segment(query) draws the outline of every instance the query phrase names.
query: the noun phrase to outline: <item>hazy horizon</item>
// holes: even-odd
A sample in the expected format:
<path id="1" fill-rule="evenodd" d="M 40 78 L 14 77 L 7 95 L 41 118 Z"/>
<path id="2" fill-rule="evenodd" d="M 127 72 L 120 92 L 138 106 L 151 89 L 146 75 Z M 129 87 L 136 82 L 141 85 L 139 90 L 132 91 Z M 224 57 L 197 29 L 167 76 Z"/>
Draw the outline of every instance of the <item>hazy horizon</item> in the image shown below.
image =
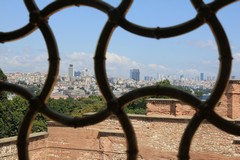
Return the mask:
<path id="1" fill-rule="evenodd" d="M 217 45 L 208 25 L 204 25 L 199 28 L 187 34 L 171 38 L 158 40 L 138 36 L 128 32 L 118 26 L 114 32 L 108 46 L 106 56 L 106 68 L 108 77 L 129 77 L 129 70 L 133 68 L 139 68 L 141 72 L 141 77 L 146 76 L 156 77 L 157 73 L 164 75 L 180 75 L 199 76 L 201 72 L 206 75 L 217 77 L 219 65 Z M 97 42 L 102 29 L 108 18 L 105 14 L 93 8 L 87 7 L 70 7 L 54 14 L 49 19 L 49 24 L 55 36 L 58 46 L 60 57 L 60 75 L 66 74 L 69 64 L 73 64 L 75 69 L 80 71 L 84 68 L 89 68 L 93 74 L 93 58 Z M 37 30 L 28 36 L 19 40 L 4 43 L 0 49 L 0 61 L 2 70 L 7 73 L 14 72 L 47 72 L 48 68 L 48 55 L 46 46 L 41 31 Z M 127 20 L 133 23 L 147 27 L 167 27 L 179 24 L 196 17 L 196 12 L 190 1 L 170 0 L 172 1 L 152 1 L 152 4 L 147 1 L 134 1 L 126 16 Z M 219 20 L 222 24 L 228 36 L 232 51 L 233 61 L 232 75 L 240 78 L 240 22 L 233 18 L 240 14 L 240 3 L 236 2 L 220 10 L 217 14 Z M 0 32 L 9 32 L 20 28 L 27 24 L 29 20 L 29 15 L 23 1 L 16 1 L 14 4 L 7 1 L 0 1 L 0 8 L 4 14 L 0 18 L 2 22 L 0 25 Z M 43 1 L 37 0 L 36 3 L 41 9 L 53 1 Z M 107 0 L 105 1 L 115 6 L 120 2 L 120 0 L 112 1 Z"/>

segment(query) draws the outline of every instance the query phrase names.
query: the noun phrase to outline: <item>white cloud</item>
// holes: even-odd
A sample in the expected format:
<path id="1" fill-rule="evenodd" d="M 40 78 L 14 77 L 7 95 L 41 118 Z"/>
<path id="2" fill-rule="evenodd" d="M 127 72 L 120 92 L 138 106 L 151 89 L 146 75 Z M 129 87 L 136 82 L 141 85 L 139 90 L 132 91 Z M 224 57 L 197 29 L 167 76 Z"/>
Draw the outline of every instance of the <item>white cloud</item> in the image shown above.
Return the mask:
<path id="1" fill-rule="evenodd" d="M 122 66 L 126 66 L 134 68 L 139 68 L 141 65 L 135 61 L 128 58 L 124 56 L 119 55 L 115 53 L 113 53 L 107 52 L 107 56 L 106 54 L 107 59 L 107 63 L 113 65 Z"/>
<path id="2" fill-rule="evenodd" d="M 164 65 L 152 64 L 147 65 L 152 69 L 154 69 L 160 71 L 164 71 L 168 70 L 167 67 L 163 66 Z"/>
<path id="3" fill-rule="evenodd" d="M 86 61 L 87 59 L 87 61 L 91 60 L 92 61 L 93 54 L 92 56 L 92 54 L 88 54 L 84 52 L 74 52 L 69 55 L 69 59 L 74 62 L 82 61 Z"/>
<path id="4" fill-rule="evenodd" d="M 240 53 L 237 53 L 233 54 L 234 61 L 237 63 L 240 63 Z"/>
<path id="5" fill-rule="evenodd" d="M 0 60 L 1 66 L 0 66 L 4 71 L 5 72 L 38 72 L 36 71 L 46 72 L 48 68 L 48 61 L 48 57 L 47 52 L 43 53 L 41 53 L 38 55 L 37 56 L 33 54 L 27 54 L 25 53 L 27 52 L 23 52 L 24 54 L 10 50 L 5 49 L 5 51 L 4 52 L 0 54 Z"/>
<path id="6" fill-rule="evenodd" d="M 210 60 L 202 60 L 202 64 L 205 65 L 211 65 L 209 64 L 214 63 Z"/>
<path id="7" fill-rule="evenodd" d="M 129 59 L 129 58 L 115 53 L 109 52 L 107 52 L 106 55 L 106 68 L 108 76 L 118 76 L 128 78 L 129 76 L 129 70 L 133 68 L 142 68 L 143 65 L 133 60 Z M 67 54 L 61 58 L 61 66 L 60 73 L 65 74 L 67 73 L 67 71 L 69 64 L 73 64 L 75 70 L 83 70 L 84 68 L 88 68 L 93 74 L 94 70 L 93 68 L 94 66 L 94 58 L 93 60 L 94 55 L 89 53 L 79 52 L 73 52 L 68 54 Z"/>
<path id="8" fill-rule="evenodd" d="M 189 44 L 200 48 L 209 48 L 215 50 L 217 50 L 217 46 L 215 41 L 211 40 L 198 40 L 200 41 L 195 41 L 189 42 Z"/>
<path id="9" fill-rule="evenodd" d="M 118 76 L 122 77 L 127 78 L 129 77 L 129 73 L 130 69 L 137 68 L 141 69 L 143 66 L 143 65 L 137 62 L 126 57 L 115 53 L 107 52 L 106 57 L 106 66 L 107 74 L 110 76 Z"/>
<path id="10" fill-rule="evenodd" d="M 167 66 L 153 63 L 147 64 L 140 63 L 125 56 L 116 53 L 110 52 L 106 52 L 106 69 L 108 77 L 118 77 L 129 78 L 130 69 L 136 68 L 140 68 L 140 75 L 142 79 L 145 76 L 151 76 L 156 77 L 158 73 L 164 75 L 178 75 L 182 74 L 187 75 L 198 75 L 200 72 L 196 69 L 199 66 L 181 66 L 186 69 L 180 69 L 182 67 L 176 68 L 169 68 L 172 66 Z M 25 72 L 46 72 L 48 69 L 48 55 L 47 51 L 38 51 L 39 53 L 38 55 L 36 50 L 34 54 L 26 53 L 28 54 L 19 55 L 19 53 L 7 51 L 0 55 L 0 59 L 1 67 L 5 72 L 18 72 L 16 71 Z M 60 62 L 60 75 L 66 74 L 68 70 L 69 64 L 73 64 L 75 70 L 80 70 L 81 72 L 84 68 L 88 68 L 93 75 L 94 73 L 94 58 L 93 60 L 94 55 L 90 53 L 80 52 L 73 52 L 66 54 L 60 54 L 61 61 Z M 236 53 L 234 56 L 235 60 L 240 63 L 240 53 Z M 204 62 L 207 66 L 212 64 L 209 60 Z M 187 69 L 188 68 L 194 68 L 192 69 Z M 203 70 L 200 71 L 203 72 Z"/>
<path id="11" fill-rule="evenodd" d="M 73 64 L 74 68 L 74 70 L 78 70 L 80 71 L 84 69 L 85 68 L 87 68 L 91 71 L 89 72 L 93 72 L 93 54 L 89 54 L 84 52 L 76 52 L 75 50 L 75 52 L 63 54 L 60 55 L 61 60 L 60 63 L 60 74 L 62 75 L 67 74 L 68 69 L 69 65 L 69 64 Z"/>
<path id="12" fill-rule="evenodd" d="M 149 67 L 154 69 L 158 68 L 158 65 L 156 64 L 149 64 Z"/>
<path id="13" fill-rule="evenodd" d="M 106 68 L 107 74 L 109 77 L 113 76 L 120 77 L 129 78 L 129 75 L 130 69 L 136 68 L 140 69 L 140 72 L 141 76 L 150 75 L 155 76 L 158 72 L 164 73 L 162 72 L 166 73 L 168 70 L 168 68 L 162 65 L 156 64 L 149 64 L 147 65 L 139 63 L 125 56 L 120 55 L 116 53 L 111 52 L 107 52 L 106 55 Z M 92 57 L 95 55 L 91 54 L 80 52 L 74 52 L 72 53 L 67 55 L 61 62 L 61 71 L 63 71 L 63 73 L 67 73 L 67 69 L 70 63 L 74 65 L 74 69 L 82 71 L 81 70 L 84 68 L 88 68 L 93 74 L 94 70 L 93 69 L 94 61 Z"/>
<path id="14" fill-rule="evenodd" d="M 34 57 L 34 61 L 39 63 L 43 63 L 47 61 L 48 57 L 47 54 L 40 54 L 42 55 L 37 55 L 39 56 Z"/>
<path id="15" fill-rule="evenodd" d="M 201 73 L 196 69 L 187 69 L 186 72 L 187 75 L 199 75 Z"/>
<path id="16" fill-rule="evenodd" d="M 200 74 L 199 70 L 198 69 L 190 68 L 188 69 L 177 69 L 176 72 L 177 74 L 181 75 L 196 76 Z"/>

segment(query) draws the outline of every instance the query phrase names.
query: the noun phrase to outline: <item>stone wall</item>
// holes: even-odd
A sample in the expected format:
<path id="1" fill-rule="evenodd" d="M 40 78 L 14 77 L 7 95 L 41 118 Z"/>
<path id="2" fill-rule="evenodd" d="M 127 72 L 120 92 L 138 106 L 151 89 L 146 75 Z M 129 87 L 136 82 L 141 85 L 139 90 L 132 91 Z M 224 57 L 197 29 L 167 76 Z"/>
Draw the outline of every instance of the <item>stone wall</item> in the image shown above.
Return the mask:
<path id="1" fill-rule="evenodd" d="M 154 98 L 146 99 L 147 115 L 164 115 L 185 116 L 191 116 L 195 113 L 195 109 L 193 107 L 186 104 L 185 103 L 175 99 L 170 99 Z M 240 80 L 230 80 L 228 85 L 226 88 L 224 93 L 219 101 L 215 107 L 215 109 L 216 113 L 223 117 L 227 117 L 233 119 L 239 119 L 240 117 Z"/>
<path id="2" fill-rule="evenodd" d="M 98 124 L 92 126 L 76 129 L 65 127 L 53 122 L 49 123 L 49 152 L 48 159 L 59 159 L 60 157 L 64 159 L 80 159 L 83 157 L 82 159 L 98 159 L 102 160 L 121 159 L 126 159 L 126 152 L 127 145 L 125 141 L 124 134 L 119 123 L 114 117 L 110 117 L 110 118 Z M 143 116 L 129 115 L 130 118 L 136 132 L 138 140 L 139 152 L 139 159 L 159 159 L 163 158 L 170 159 L 176 159 L 178 149 L 181 137 L 190 119 L 186 117 L 162 116 Z M 224 160 L 231 159 L 240 159 L 239 142 L 238 137 L 228 134 L 218 129 L 212 125 L 206 122 L 203 122 L 197 131 L 192 142 L 191 149 L 191 159 L 198 159 L 200 158 L 207 159 L 211 156 L 211 159 L 220 159 Z"/>
<path id="3" fill-rule="evenodd" d="M 146 100 L 147 115 L 162 115 L 185 116 L 190 116 L 194 115 L 195 111 L 194 108 L 178 100 L 174 99 L 167 99 L 155 98 L 151 98 Z"/>
<path id="4" fill-rule="evenodd" d="M 48 140 L 48 154 L 47 159 L 50 160 L 57 160 L 61 159 L 68 160 L 66 159 L 72 160 L 72 159 L 76 160 L 85 159 L 99 159 L 99 145 L 98 132 L 99 131 L 85 128 L 80 128 L 76 129 L 62 126 L 57 124 L 58 123 L 49 123 L 48 130 L 49 135 Z"/>
<path id="5" fill-rule="evenodd" d="M 47 141 L 48 133 L 44 132 L 40 132 L 42 133 L 34 133 L 30 135 L 29 142 L 29 154 L 31 159 L 38 160 L 46 160 L 47 154 Z M 3 160 L 16 160 L 18 159 L 17 152 L 17 147 L 16 145 L 17 141 L 17 137 L 12 137 L 8 138 L 4 138 L 0 139 L 0 159 Z"/>
<path id="6" fill-rule="evenodd" d="M 223 98 L 225 95 L 227 98 L 227 105 L 228 113 L 228 117 L 234 119 L 240 118 L 240 80 L 231 80 L 229 83 L 228 88 L 227 86 L 226 91 L 224 95 L 223 94 Z"/>
<path id="7" fill-rule="evenodd" d="M 29 151 L 31 159 L 44 160 L 82 160 L 80 159 L 117 160 L 126 159 L 126 150 L 127 146 L 121 126 L 115 117 L 113 116 L 100 123 L 86 127 L 80 128 L 74 128 L 66 127 L 55 122 L 49 122 L 48 127 L 48 133 L 41 133 L 34 136 L 31 136 L 30 141 Z M 177 159 L 176 157 L 180 141 L 183 133 L 190 120 L 190 117 L 182 116 L 156 116 L 134 115 L 128 115 L 134 128 L 137 136 L 139 151 L 138 160 L 159 159 Z M 218 129 L 212 125 L 206 122 L 202 122 L 193 139 L 191 146 L 191 159 L 218 159 L 223 160 L 234 159 L 240 159 L 240 138 L 228 134 Z M 16 137 L 13 138 L 5 139 L 1 139 L 0 144 L 0 160 L 17 160 Z M 229 120 L 235 123 L 240 123 L 239 121 Z"/>

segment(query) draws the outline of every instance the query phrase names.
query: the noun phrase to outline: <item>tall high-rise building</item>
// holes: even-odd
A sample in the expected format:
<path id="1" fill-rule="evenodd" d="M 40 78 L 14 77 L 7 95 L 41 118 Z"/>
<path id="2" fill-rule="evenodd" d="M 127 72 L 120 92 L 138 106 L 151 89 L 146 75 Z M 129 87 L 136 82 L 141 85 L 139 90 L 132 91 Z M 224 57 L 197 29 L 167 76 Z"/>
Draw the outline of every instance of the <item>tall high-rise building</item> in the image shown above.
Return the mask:
<path id="1" fill-rule="evenodd" d="M 235 74 L 234 76 L 233 74 L 231 77 L 232 80 L 235 80 L 236 78 Z"/>
<path id="2" fill-rule="evenodd" d="M 134 80 L 139 81 L 140 79 L 140 73 L 139 69 L 131 69 L 130 72 L 130 78 Z"/>
<path id="3" fill-rule="evenodd" d="M 79 71 L 74 71 L 74 77 L 78 77 L 78 79 L 81 75 L 81 72 Z"/>
<path id="4" fill-rule="evenodd" d="M 73 64 L 70 64 L 68 70 L 68 77 L 71 78 L 74 76 Z"/>
<path id="5" fill-rule="evenodd" d="M 153 77 L 151 76 L 145 76 L 144 79 L 146 81 L 152 81 L 153 79 Z"/>
<path id="6" fill-rule="evenodd" d="M 91 76 L 89 69 L 85 68 L 84 69 L 81 73 L 81 75 L 82 77 Z"/>
<path id="7" fill-rule="evenodd" d="M 204 73 L 200 73 L 200 81 L 203 81 L 204 79 Z"/>
<path id="8" fill-rule="evenodd" d="M 181 80 L 184 79 L 184 75 L 180 75 L 180 78 Z"/>

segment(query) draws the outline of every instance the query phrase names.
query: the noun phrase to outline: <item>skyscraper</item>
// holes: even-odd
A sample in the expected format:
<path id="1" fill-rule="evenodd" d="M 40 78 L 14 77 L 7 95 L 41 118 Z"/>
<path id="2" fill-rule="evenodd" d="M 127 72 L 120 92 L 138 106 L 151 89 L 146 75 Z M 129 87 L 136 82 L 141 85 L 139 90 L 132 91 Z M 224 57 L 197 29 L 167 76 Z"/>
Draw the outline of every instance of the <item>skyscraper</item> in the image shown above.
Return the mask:
<path id="1" fill-rule="evenodd" d="M 139 69 L 131 69 L 130 72 L 130 78 L 134 80 L 139 81 L 140 79 L 140 73 Z"/>
<path id="2" fill-rule="evenodd" d="M 70 64 L 68 70 L 68 76 L 69 78 L 73 78 L 74 74 L 73 68 L 73 64 Z"/>
<path id="3" fill-rule="evenodd" d="M 203 81 L 204 79 L 204 73 L 200 73 L 200 81 Z"/>
<path id="4" fill-rule="evenodd" d="M 78 79 L 81 75 L 81 72 L 79 71 L 74 71 L 74 77 L 78 77 Z"/>
<path id="5" fill-rule="evenodd" d="M 90 76 L 91 75 L 89 69 L 85 68 L 84 69 L 81 73 L 82 78 L 83 77 Z"/>

